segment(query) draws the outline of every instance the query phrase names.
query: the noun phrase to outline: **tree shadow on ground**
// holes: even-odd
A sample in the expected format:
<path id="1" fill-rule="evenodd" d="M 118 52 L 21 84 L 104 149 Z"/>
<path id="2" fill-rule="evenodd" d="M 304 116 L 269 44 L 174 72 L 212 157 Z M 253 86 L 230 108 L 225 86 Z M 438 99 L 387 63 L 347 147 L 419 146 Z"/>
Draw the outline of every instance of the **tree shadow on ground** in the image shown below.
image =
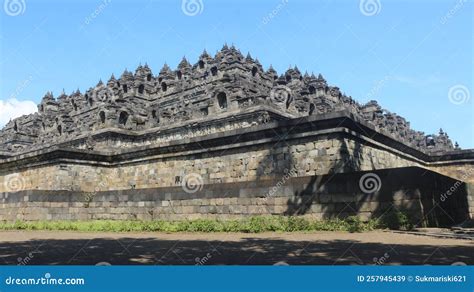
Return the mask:
<path id="1" fill-rule="evenodd" d="M 116 239 L 99 237 L 94 238 L 56 240 L 58 239 L 35 239 L 18 242 L 12 242 L 4 241 L 0 243 L 0 263 L 4 265 L 94 265 L 105 262 L 114 265 L 269 265 L 280 263 L 292 265 L 372 265 L 381 262 L 388 265 L 450 265 L 457 262 L 462 262 L 470 265 L 474 264 L 474 247 L 463 245 L 421 245 L 370 243 L 353 240 L 312 240 L 290 241 L 279 238 L 249 237 L 236 241 L 222 240 L 181 240 L 161 239 L 149 237 L 129 237 L 125 236 Z"/>

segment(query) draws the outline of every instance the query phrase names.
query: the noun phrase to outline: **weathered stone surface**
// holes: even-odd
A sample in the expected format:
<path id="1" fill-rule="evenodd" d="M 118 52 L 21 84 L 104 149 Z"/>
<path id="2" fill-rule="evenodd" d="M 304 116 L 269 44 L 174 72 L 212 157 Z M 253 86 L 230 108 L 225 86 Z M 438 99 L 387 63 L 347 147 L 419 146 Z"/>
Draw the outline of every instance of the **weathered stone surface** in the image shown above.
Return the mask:
<path id="1" fill-rule="evenodd" d="M 221 184 L 206 184 L 203 188 L 213 191 L 196 193 L 191 196 L 182 188 L 162 187 L 145 190 L 127 190 L 126 196 L 120 191 L 100 191 L 90 197 L 85 193 L 73 193 L 62 195 L 61 191 L 38 190 L 4 194 L 0 199 L 0 220 L 85 220 L 89 219 L 140 220 L 166 219 L 171 220 L 206 218 L 233 219 L 245 216 L 262 215 L 299 215 L 317 219 L 337 218 L 357 215 L 363 219 L 376 218 L 393 210 L 400 210 L 407 213 L 420 225 L 441 226 L 452 225 L 463 221 L 473 213 L 472 202 L 472 189 L 466 185 L 458 186 L 451 195 L 444 197 L 439 193 L 433 191 L 433 185 L 438 185 L 439 189 L 447 191 L 456 184 L 457 180 L 417 167 L 367 172 L 357 172 L 323 176 L 322 180 L 316 180 L 312 177 L 289 177 L 281 186 L 277 178 L 266 181 L 253 182 L 255 189 L 264 189 L 267 184 L 291 190 L 290 192 L 275 192 L 264 197 L 258 191 L 254 193 L 250 192 L 243 198 L 238 191 L 249 185 L 245 182 Z M 369 173 L 378 175 L 381 184 L 379 190 L 373 193 L 366 194 L 361 191 L 359 183 L 362 176 Z M 221 190 L 227 189 L 233 196 L 223 197 Z M 340 185 L 350 191 L 341 192 Z M 314 187 L 323 183 L 325 188 Z M 24 197 L 29 197 L 25 202 Z M 168 199 L 164 200 L 165 194 Z"/>
<path id="2" fill-rule="evenodd" d="M 106 83 L 102 82 L 82 93 L 78 90 L 68 95 L 63 92 L 56 99 L 49 91 L 42 99 L 37 113 L 12 120 L 0 132 L 0 158 L 11 155 L 64 143 L 76 148 L 100 151 L 149 145 L 153 143 L 179 140 L 263 124 L 273 121 L 277 117 L 266 111 L 241 119 L 231 119 L 218 123 L 211 121 L 265 105 L 282 115 L 278 118 L 294 118 L 345 110 L 368 122 L 379 132 L 394 138 L 410 147 L 426 151 L 443 151 L 455 149 L 446 132 L 440 130 L 439 135 L 428 135 L 411 129 L 408 122 L 403 118 L 382 108 L 373 100 L 363 106 L 340 91 L 338 87 L 328 85 L 322 75 L 315 76 L 301 73 L 295 66 L 279 76 L 272 68 L 265 71 L 257 60 L 250 57 L 244 58 L 237 48 L 224 46 L 213 58 L 204 52 L 193 66 L 185 58 L 174 71 L 165 65 L 156 76 L 147 65 L 140 65 L 133 73 L 126 70 L 118 80 L 113 75 Z M 164 133 L 153 139 L 127 139 L 105 140 L 93 135 L 113 128 L 121 129 L 123 133 L 158 129 Z M 296 152 L 313 150 L 313 146 L 309 143 L 295 147 Z M 334 146 L 330 142 L 322 147 L 329 150 Z"/>
<path id="3" fill-rule="evenodd" d="M 302 75 L 297 68 L 290 69 L 278 78 L 274 70 L 264 71 L 257 60 L 242 57 L 238 49 L 225 47 L 213 58 L 204 52 L 197 64 L 191 65 L 184 59 L 175 71 L 166 66 L 155 76 L 147 65 L 138 67 L 134 74 L 127 71 L 119 78 L 112 77 L 106 84 L 101 82 L 84 93 L 63 94 L 56 99 L 49 93 L 42 99 L 38 113 L 12 120 L 0 133 L 0 220 L 137 219 L 231 218 L 261 214 L 301 215 L 328 218 L 348 215 L 354 210 L 366 217 L 372 212 L 394 205 L 406 209 L 416 209 L 417 204 L 430 204 L 425 198 L 451 189 L 462 190 L 466 182 L 474 182 L 474 151 L 455 149 L 445 132 L 431 137 L 412 130 L 404 119 L 383 109 L 374 101 L 362 106 L 326 82 L 322 76 Z M 331 180 L 349 174 L 356 176 L 363 172 L 406 168 L 417 167 L 431 170 L 459 179 L 451 186 L 423 185 L 424 194 L 414 185 L 404 189 L 406 182 L 391 177 L 383 181 L 385 190 L 371 194 L 362 194 L 354 181 Z M 466 199 L 472 206 L 472 186 Z"/>

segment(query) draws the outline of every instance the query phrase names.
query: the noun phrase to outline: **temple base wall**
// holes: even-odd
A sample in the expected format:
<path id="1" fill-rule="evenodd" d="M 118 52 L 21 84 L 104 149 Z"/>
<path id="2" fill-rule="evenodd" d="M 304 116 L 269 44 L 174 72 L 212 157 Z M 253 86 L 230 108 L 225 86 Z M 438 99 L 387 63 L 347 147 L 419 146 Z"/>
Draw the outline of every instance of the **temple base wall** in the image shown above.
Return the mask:
<path id="1" fill-rule="evenodd" d="M 472 195 L 472 151 L 438 159 L 417 151 L 345 117 L 334 116 L 310 117 L 305 121 L 279 121 L 256 126 L 250 129 L 239 129 L 155 145 L 148 145 L 107 153 L 85 149 L 55 148 L 24 154 L 0 161 L 0 220 L 24 220 L 151 219 L 228 218 L 272 214 L 309 216 L 320 219 L 346 216 L 354 213 L 364 218 L 372 218 L 392 207 L 411 212 L 413 218 L 426 225 L 450 225 L 466 219 L 474 213 Z M 368 174 L 370 179 L 368 186 L 361 184 L 363 174 Z M 110 133 L 110 140 L 120 139 L 118 134 Z M 366 191 L 363 187 L 369 188 L 375 185 L 381 189 Z"/>
<path id="2" fill-rule="evenodd" d="M 362 144 L 356 140 L 340 135 L 321 135 L 323 136 L 255 145 L 231 145 L 226 149 L 207 148 L 192 154 L 184 152 L 135 162 L 130 162 L 113 166 L 103 166 L 77 162 L 65 162 L 52 165 L 32 167 L 16 172 L 0 174 L 0 192 L 7 192 L 25 190 L 58 190 L 90 192 L 94 191 L 117 190 L 169 187 L 180 185 L 190 178 L 197 178 L 200 184 L 211 184 L 241 182 L 249 182 L 265 179 L 278 179 L 291 170 L 298 177 L 357 171 L 413 166 L 419 166 L 417 162 L 406 158 L 393 152 Z"/>
<path id="3" fill-rule="evenodd" d="M 0 220 L 92 220 L 96 219 L 129 220 L 178 220 L 204 218 L 231 219 L 260 215 L 295 215 L 318 219 L 341 218 L 356 215 L 364 219 L 381 217 L 395 210 L 406 213 L 414 224 L 421 226 L 449 226 L 465 220 L 474 213 L 474 187 L 464 184 L 458 185 L 455 180 L 421 168 L 411 167 L 405 168 L 380 170 L 371 172 L 355 172 L 318 176 L 292 177 L 290 173 L 279 180 L 269 179 L 247 182 L 204 184 L 190 193 L 181 187 L 169 187 L 91 192 L 69 191 L 45 191 L 35 190 L 0 194 Z M 368 193 L 361 190 L 361 181 L 368 175 L 376 175 L 380 180 L 381 185 L 366 185 L 372 187 L 373 193 Z M 453 187 L 457 187 L 449 196 L 445 193 Z"/>

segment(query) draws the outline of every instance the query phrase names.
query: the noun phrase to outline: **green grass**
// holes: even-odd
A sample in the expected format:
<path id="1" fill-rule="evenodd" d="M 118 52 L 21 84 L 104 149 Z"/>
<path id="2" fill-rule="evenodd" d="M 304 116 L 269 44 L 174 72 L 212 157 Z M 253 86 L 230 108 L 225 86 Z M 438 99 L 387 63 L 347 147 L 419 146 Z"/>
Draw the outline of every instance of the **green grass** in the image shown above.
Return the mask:
<path id="1" fill-rule="evenodd" d="M 155 220 L 151 221 L 129 220 L 102 220 L 80 221 L 32 221 L 0 222 L 0 230 L 59 230 L 78 231 L 147 232 L 241 232 L 248 233 L 271 232 L 293 232 L 298 231 L 302 232 L 319 231 L 336 231 L 359 232 L 393 227 L 393 224 L 379 220 L 361 221 L 357 216 L 349 217 L 345 219 L 318 220 L 311 220 L 300 217 L 268 216 L 256 216 L 238 220 L 225 220 L 203 219 L 176 221 Z"/>

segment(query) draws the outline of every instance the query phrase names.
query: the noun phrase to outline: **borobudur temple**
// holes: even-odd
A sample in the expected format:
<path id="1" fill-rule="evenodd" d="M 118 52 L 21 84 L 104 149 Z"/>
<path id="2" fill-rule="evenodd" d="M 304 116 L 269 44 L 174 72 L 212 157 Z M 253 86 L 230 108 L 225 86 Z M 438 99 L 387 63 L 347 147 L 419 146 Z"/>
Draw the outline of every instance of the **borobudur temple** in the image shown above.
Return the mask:
<path id="1" fill-rule="evenodd" d="M 429 135 L 412 129 L 404 118 L 381 107 L 375 100 L 362 105 L 336 87 L 329 85 L 322 75 L 303 74 L 295 67 L 280 75 L 271 67 L 267 70 L 248 54 L 245 58 L 236 47 L 225 45 L 213 58 L 205 50 L 193 66 L 184 57 L 174 71 L 165 64 L 157 75 L 146 64 L 137 68 L 134 73 L 126 70 L 119 79 L 112 75 L 106 83 L 102 82 L 82 93 L 78 90 L 68 95 L 64 93 L 55 98 L 49 91 L 43 98 L 36 113 L 11 120 L 0 132 L 0 220 L 13 221 L 17 220 L 162 219 L 176 220 L 200 218 L 230 219 L 258 215 L 277 215 L 300 216 L 321 219 L 356 215 L 366 220 L 392 210 L 406 212 L 414 223 L 421 226 L 449 226 L 471 218 L 474 214 L 474 150 L 460 150 L 441 129 L 437 135 Z"/>

